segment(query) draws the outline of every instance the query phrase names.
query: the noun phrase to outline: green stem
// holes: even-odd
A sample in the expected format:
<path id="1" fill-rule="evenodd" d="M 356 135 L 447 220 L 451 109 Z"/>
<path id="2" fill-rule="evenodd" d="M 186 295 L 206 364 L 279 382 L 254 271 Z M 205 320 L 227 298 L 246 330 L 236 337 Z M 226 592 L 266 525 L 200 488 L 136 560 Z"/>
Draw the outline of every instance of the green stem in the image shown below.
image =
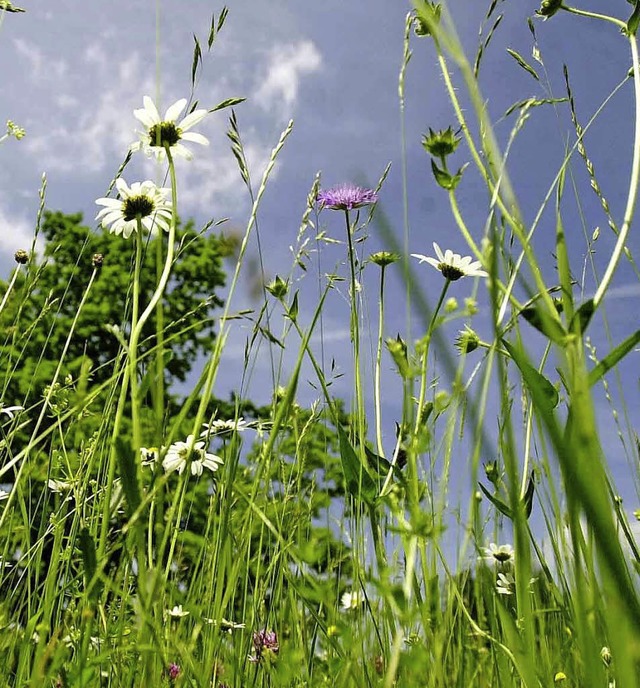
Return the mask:
<path id="1" fill-rule="evenodd" d="M 583 10 L 569 6 L 561 5 L 560 9 L 572 14 L 584 17 L 605 21 L 613 24 L 621 29 L 626 30 L 626 23 L 619 19 L 606 15 Z"/>
<path id="2" fill-rule="evenodd" d="M 137 460 L 142 443 L 141 438 L 140 416 L 137 367 L 137 340 L 134 340 L 134 333 L 137 329 L 139 316 L 140 284 L 140 275 L 142 256 L 142 219 L 140 215 L 136 218 L 137 228 L 135 235 L 135 255 L 133 285 L 133 297 L 128 361 L 131 392 L 132 445 L 134 456 Z"/>
<path id="3" fill-rule="evenodd" d="M 0 314 L 4 307 L 13 288 L 18 275 L 19 274 L 21 265 L 18 264 L 12 275 L 11 279 L 6 291 L 0 304 Z"/>
<path id="4" fill-rule="evenodd" d="M 379 298 L 379 325 L 376 356 L 375 373 L 374 398 L 377 451 L 382 458 L 384 454 L 382 441 L 381 418 L 381 400 L 380 395 L 381 373 L 381 366 L 382 348 L 384 332 L 384 297 L 385 265 L 381 265 L 380 289 Z"/>

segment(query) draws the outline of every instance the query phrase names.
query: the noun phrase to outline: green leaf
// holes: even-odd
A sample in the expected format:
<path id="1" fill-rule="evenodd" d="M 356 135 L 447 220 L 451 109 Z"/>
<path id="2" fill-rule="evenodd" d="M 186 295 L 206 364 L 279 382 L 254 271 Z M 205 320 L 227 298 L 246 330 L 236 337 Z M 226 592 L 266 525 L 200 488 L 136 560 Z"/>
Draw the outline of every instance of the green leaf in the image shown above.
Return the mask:
<path id="1" fill-rule="evenodd" d="M 502 501 L 496 497 L 491 494 L 482 484 L 483 483 L 478 482 L 478 484 L 483 493 L 496 508 L 504 515 L 511 519 L 512 518 L 511 509 Z"/>
<path id="2" fill-rule="evenodd" d="M 581 335 L 585 332 L 591 320 L 592 316 L 595 311 L 594 303 L 593 299 L 589 299 L 579 307 L 571 320 L 570 327 L 570 331 L 576 334 Z"/>
<path id="3" fill-rule="evenodd" d="M 541 306 L 532 305 L 522 309 L 520 313 L 525 319 L 530 324 L 552 341 L 563 346 L 567 335 L 562 325 L 557 318 L 553 317 L 543 310 Z"/>
<path id="4" fill-rule="evenodd" d="M 534 396 L 544 400 L 546 407 L 544 410 L 548 411 L 556 407 L 559 401 L 559 395 L 557 390 L 546 377 L 543 376 L 539 371 L 529 364 L 523 351 L 517 348 L 502 338 L 502 343 L 521 372 L 525 384 L 534 394 Z"/>
<path id="5" fill-rule="evenodd" d="M 87 591 L 90 599 L 95 599 L 100 593 L 101 586 L 97 584 L 91 585 L 97 570 L 97 560 L 95 544 L 88 527 L 84 527 L 80 530 L 78 539 L 84 570 L 84 574 L 85 588 Z"/>
<path id="6" fill-rule="evenodd" d="M 452 175 L 445 170 L 439 168 L 432 158 L 431 162 L 433 173 L 437 183 L 443 188 L 449 190 L 454 190 L 461 180 L 463 172 L 466 166 L 466 165 L 459 169 L 455 175 Z"/>
<path id="7" fill-rule="evenodd" d="M 521 56 L 521 55 L 514 50 L 507 48 L 508 54 L 512 56 L 520 66 L 536 80 L 540 81 L 539 77 L 536 72 L 534 68 L 529 65 Z"/>
<path id="8" fill-rule="evenodd" d="M 640 341 L 640 330 L 638 330 L 612 350 L 605 358 L 601 360 L 589 374 L 589 385 L 592 386 L 599 380 L 637 345 Z"/>
<path id="9" fill-rule="evenodd" d="M 630 35 L 635 36 L 636 32 L 640 23 L 640 0 L 635 0 L 635 5 L 632 14 L 627 23 L 627 33 Z"/>
<path id="10" fill-rule="evenodd" d="M 535 485 L 534 476 L 533 470 L 530 475 L 526 490 L 522 500 L 524 507 L 525 515 L 528 520 L 532 512 L 534 492 Z"/>
<path id="11" fill-rule="evenodd" d="M 369 506 L 373 506 L 377 495 L 377 489 L 374 481 L 358 458 L 347 436 L 342 427 L 339 424 L 337 427 L 341 459 L 347 490 L 356 500 L 362 500 Z"/>
<path id="12" fill-rule="evenodd" d="M 141 503 L 141 496 L 136 467 L 136 457 L 133 456 L 133 452 L 128 441 L 121 437 L 115 439 L 116 447 L 116 451 L 123 491 L 126 498 L 129 517 L 133 514 Z"/>

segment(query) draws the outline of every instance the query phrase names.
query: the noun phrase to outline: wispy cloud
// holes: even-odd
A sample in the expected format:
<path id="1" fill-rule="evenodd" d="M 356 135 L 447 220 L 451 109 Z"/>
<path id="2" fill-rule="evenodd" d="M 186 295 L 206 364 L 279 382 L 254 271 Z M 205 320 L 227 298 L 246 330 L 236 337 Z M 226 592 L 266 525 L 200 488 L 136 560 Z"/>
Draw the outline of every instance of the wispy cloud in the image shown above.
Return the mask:
<path id="1" fill-rule="evenodd" d="M 304 76 L 319 71 L 322 66 L 322 58 L 320 53 L 313 42 L 308 39 L 294 44 L 279 44 L 270 49 L 265 73 L 259 75 L 260 81 L 255 95 L 256 101 L 264 110 L 271 111 L 275 108 L 279 113 L 281 117 L 290 118 L 292 110 L 296 104 L 301 82 Z"/>

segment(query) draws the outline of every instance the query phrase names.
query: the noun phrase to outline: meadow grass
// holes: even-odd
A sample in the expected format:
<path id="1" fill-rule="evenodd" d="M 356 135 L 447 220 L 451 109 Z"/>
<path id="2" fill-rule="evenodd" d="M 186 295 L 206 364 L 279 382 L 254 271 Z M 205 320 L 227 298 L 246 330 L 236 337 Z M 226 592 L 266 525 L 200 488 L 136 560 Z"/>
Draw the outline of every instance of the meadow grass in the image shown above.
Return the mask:
<path id="1" fill-rule="evenodd" d="M 235 113 L 229 119 L 228 137 L 253 207 L 235 249 L 225 303 L 209 316 L 210 301 L 195 296 L 184 314 L 166 307 L 178 270 L 195 270 L 194 257 L 213 223 L 190 235 L 181 230 L 174 156 L 208 155 L 196 126 L 205 116 L 241 102 L 233 97 L 208 112 L 185 102 L 158 113 L 150 98 L 136 115 L 145 130 L 112 181 L 99 218 L 131 256 L 131 270 L 121 275 L 124 307 L 116 322 L 86 324 L 110 258 L 88 253 L 90 235 L 73 242 L 68 281 L 62 291 L 46 293 L 47 260 L 34 250 L 18 252 L 0 303 L 2 330 L 0 558 L 0 686 L 41 686 L 447 686 L 640 686 L 640 556 L 630 517 L 618 496 L 594 406 L 603 393 L 629 458 L 630 479 L 638 485 L 638 444 L 617 367 L 640 343 L 640 329 L 619 342 L 610 333 L 604 305 L 621 260 L 636 267 L 628 244 L 640 173 L 640 116 L 637 123 L 623 223 L 617 225 L 590 160 L 570 83 L 565 93 L 520 100 L 510 114 L 515 124 L 502 145 L 484 103 L 480 66 L 499 23 L 495 1 L 489 5 L 475 62 L 468 60 L 446 7 L 418 0 L 407 19 L 399 84 L 401 114 L 413 45 L 429 41 L 455 118 L 448 129 L 426 131 L 421 145 L 431 161 L 434 185 L 446 197 L 469 259 L 434 247 L 435 255 L 410 254 L 409 233 L 390 226 L 384 215 L 387 167 L 373 190 L 348 184 L 327 190 L 318 175 L 310 187 L 288 274 L 262 281 L 257 309 L 236 311 L 237 293 L 250 246 L 261 248 L 260 203 L 294 123 L 285 128 L 257 185 L 250 175 Z M 556 107 L 572 128 L 561 164 L 534 220 L 525 222 L 508 170 L 509 156 L 526 124 L 539 107 Z M 585 247 L 565 239 L 566 196 L 579 206 L 584 193 L 596 193 L 615 240 L 600 275 L 591 251 L 598 237 L 585 232 Z M 190 393 L 182 399 L 171 388 L 171 361 L 208 318 L 217 331 L 199 370 L 189 368 Z M 230 404 L 215 399 L 216 383 L 237 320 L 249 326 L 241 381 Z M 350 363 L 337 370 L 325 357 L 325 319 L 346 297 Z M 403 274 L 409 320 L 404 334 L 388 333 L 388 273 Z M 143 151 L 157 158 L 169 187 L 123 182 L 128 160 Z M 637 65 L 635 11 L 628 23 L 544 0 L 540 15 L 565 12 L 618 27 Z M 254 368 L 266 359 L 271 376 L 270 403 L 258 408 L 245 397 Z M 99 365 L 73 348 L 96 334 L 115 343 L 115 353 Z M 487 187 L 486 206 L 465 218 L 465 180 L 473 174 Z M 396 376 L 397 417 L 387 418 L 385 371 L 392 366 Z M 424 296 L 422 270 L 438 271 L 441 291 L 430 304 Z M 387 238 L 388 250 L 367 253 L 367 239 L 372 227 Z M 604 357 L 594 348 L 592 333 L 601 327 L 610 344 Z M 302 404 L 301 377 L 311 380 L 318 399 Z M 212 20 L 208 49 L 228 18 L 225 10 Z M 573 169 L 585 167 L 592 191 L 577 188 Z M 336 378 L 347 373 L 349 398 L 334 395 Z M 44 181 L 35 236 L 47 223 Z M 196 38 L 191 89 L 204 54 Z M 329 275 L 324 263 L 338 248 L 344 252 Z M 511 51 L 528 74 L 540 69 Z M 537 243 L 543 220 L 554 236 Z M 550 244 L 557 261 L 551 270 L 544 262 Z M 640 71 L 630 74 L 640 104 Z M 578 281 L 582 251 L 589 257 Z M 395 439 L 384 433 L 397 420 Z"/>

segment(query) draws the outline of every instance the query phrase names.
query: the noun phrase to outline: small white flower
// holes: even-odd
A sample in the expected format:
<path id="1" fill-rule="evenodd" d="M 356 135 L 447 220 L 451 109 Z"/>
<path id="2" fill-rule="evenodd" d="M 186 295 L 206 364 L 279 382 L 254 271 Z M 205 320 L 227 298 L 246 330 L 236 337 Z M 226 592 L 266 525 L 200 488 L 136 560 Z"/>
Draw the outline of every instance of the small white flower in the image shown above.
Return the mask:
<path id="1" fill-rule="evenodd" d="M 183 610 L 182 605 L 176 605 L 171 609 L 166 611 L 168 615 L 174 618 L 181 618 L 190 615 L 188 611 Z"/>
<path id="2" fill-rule="evenodd" d="M 191 470 L 192 475 L 201 476 L 205 467 L 214 473 L 223 462 L 222 458 L 214 454 L 205 451 L 205 441 L 195 441 L 194 435 L 189 435 L 185 442 L 179 441 L 173 444 L 169 448 L 162 464 L 166 473 L 177 470 L 181 474 L 189 461 Z"/>
<path id="3" fill-rule="evenodd" d="M 24 407 L 20 406 L 11 406 L 5 407 L 0 401 L 0 413 L 7 415 L 11 419 L 13 419 L 15 414 L 20 412 L 24 410 Z"/>
<path id="4" fill-rule="evenodd" d="M 187 131 L 201 121 L 207 114 L 207 109 L 198 109 L 184 117 L 180 122 L 176 121 L 183 111 L 187 103 L 187 99 L 181 99 L 177 101 L 167 109 L 162 119 L 155 104 L 149 96 L 143 96 L 144 108 L 134 110 L 134 116 L 145 126 L 145 131 L 140 133 L 140 141 L 133 143 L 130 148 L 132 152 L 140 150 L 160 161 L 164 160 L 166 156 L 165 145 L 171 149 L 171 154 L 189 160 L 194 156 L 182 143 L 181 140 L 193 142 L 205 146 L 210 145 L 208 139 L 201 134 Z"/>
<path id="5" fill-rule="evenodd" d="M 205 617 L 202 620 L 206 623 L 212 625 L 219 625 L 222 630 L 230 634 L 235 630 L 243 629 L 246 627 L 245 623 L 238 623 L 221 618 L 219 622 L 214 619 Z"/>
<path id="6" fill-rule="evenodd" d="M 158 449 L 155 447 L 145 448 L 147 447 L 140 447 L 141 462 L 143 466 L 153 466 L 158 458 Z"/>
<path id="7" fill-rule="evenodd" d="M 122 234 L 125 239 L 129 238 L 132 233 L 137 230 L 139 217 L 143 227 L 148 231 L 154 233 L 159 229 L 168 231 L 171 222 L 172 212 L 172 205 L 169 199 L 170 189 L 157 187 L 152 181 L 134 182 L 130 188 L 121 176 L 115 183 L 119 193 L 119 199 L 109 198 L 98 198 L 95 203 L 104 207 L 95 218 L 105 228 L 110 226 L 110 232 L 117 235 Z"/>
<path id="8" fill-rule="evenodd" d="M 204 424 L 204 427 L 209 430 L 213 434 L 220 434 L 232 432 L 242 432 L 252 427 L 252 424 L 243 419 L 245 418 L 241 417 L 236 420 L 232 419 L 217 419 L 208 424 Z"/>
<path id="9" fill-rule="evenodd" d="M 60 494 L 70 491 L 72 487 L 71 483 L 59 480 L 53 479 L 49 479 L 47 485 L 49 489 L 53 492 Z"/>
<path id="10" fill-rule="evenodd" d="M 498 573 L 496 589 L 499 594 L 505 595 L 509 595 L 513 594 L 515 587 L 515 579 L 511 573 L 504 574 L 502 573 Z"/>
<path id="11" fill-rule="evenodd" d="M 489 547 L 483 549 L 483 554 L 482 558 L 487 561 L 492 563 L 505 564 L 512 561 L 514 557 L 514 551 L 510 544 L 502 545 L 498 546 L 494 543 L 490 543 Z"/>
<path id="12" fill-rule="evenodd" d="M 443 253 L 438 244 L 434 242 L 433 245 L 437 258 L 430 257 L 420 254 L 410 254 L 421 262 L 427 262 L 441 272 L 445 278 L 451 281 L 455 281 L 465 276 L 474 277 L 481 277 L 488 276 L 488 273 L 482 269 L 482 265 L 480 261 L 474 261 L 471 256 L 462 257 L 448 249 Z"/>
<path id="13" fill-rule="evenodd" d="M 0 501 L 3 501 L 9 498 L 10 494 L 10 491 L 5 491 L 4 489 L 0 488 Z"/>
<path id="14" fill-rule="evenodd" d="M 346 591 L 341 597 L 341 608 L 346 611 L 349 611 L 358 609 L 364 601 L 364 597 L 361 591 Z"/>

